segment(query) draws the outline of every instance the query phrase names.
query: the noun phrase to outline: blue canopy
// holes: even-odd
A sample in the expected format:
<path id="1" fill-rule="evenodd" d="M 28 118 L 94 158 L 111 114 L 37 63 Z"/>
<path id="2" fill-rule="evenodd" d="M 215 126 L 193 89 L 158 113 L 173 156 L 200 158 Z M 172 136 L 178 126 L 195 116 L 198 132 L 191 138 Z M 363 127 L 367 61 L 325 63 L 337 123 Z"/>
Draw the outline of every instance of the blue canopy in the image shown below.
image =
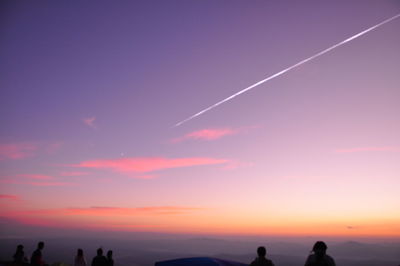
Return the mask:
<path id="1" fill-rule="evenodd" d="M 157 262 L 156 261 L 155 266 L 247 266 L 247 264 L 245 264 L 238 262 L 223 260 L 215 258 L 205 257 L 195 257 L 193 258 L 186 258 L 171 260 Z"/>

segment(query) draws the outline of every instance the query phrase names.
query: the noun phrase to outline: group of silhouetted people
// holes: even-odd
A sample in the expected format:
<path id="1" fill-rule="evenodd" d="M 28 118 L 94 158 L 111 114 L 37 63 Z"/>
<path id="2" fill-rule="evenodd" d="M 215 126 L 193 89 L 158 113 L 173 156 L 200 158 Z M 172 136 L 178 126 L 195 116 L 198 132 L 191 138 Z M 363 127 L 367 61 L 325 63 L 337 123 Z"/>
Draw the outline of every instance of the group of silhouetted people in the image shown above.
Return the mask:
<path id="1" fill-rule="evenodd" d="M 98 249 L 97 250 L 97 254 L 93 259 L 91 265 L 92 266 L 114 266 L 114 261 L 112 257 L 113 255 L 112 249 L 107 252 L 107 256 L 106 258 L 103 254 L 103 250 L 100 248 Z M 75 266 L 82 265 L 80 264 L 76 264 L 75 262 Z M 85 266 L 87 265 L 85 264 L 81 264 Z"/>
<path id="2" fill-rule="evenodd" d="M 32 255 L 29 262 L 28 259 L 25 255 L 24 249 L 24 245 L 18 245 L 15 253 L 13 256 L 13 260 L 14 264 L 19 265 L 43 266 L 48 265 L 44 262 L 43 258 L 42 251 L 44 247 L 44 242 L 39 242 L 37 246 L 37 248 L 32 254 Z"/>
<path id="3" fill-rule="evenodd" d="M 334 259 L 330 256 L 326 254 L 327 246 L 323 241 L 317 241 L 314 245 L 312 250 L 312 254 L 309 255 L 305 263 L 305 266 L 336 266 Z M 258 256 L 255 260 L 250 263 L 250 266 L 274 266 L 273 262 L 269 259 L 266 258 L 266 248 L 262 246 L 257 248 L 257 252 Z"/>
<path id="4" fill-rule="evenodd" d="M 312 254 L 309 255 L 305 263 L 305 266 L 336 266 L 334 259 L 330 256 L 326 254 L 327 246 L 323 241 L 317 241 L 314 245 L 312 249 Z M 42 251 L 44 248 L 44 242 L 38 242 L 37 249 L 33 252 L 29 263 L 24 251 L 24 245 L 18 245 L 15 254 L 13 255 L 13 259 L 14 265 L 16 265 L 47 266 L 43 259 Z M 103 249 L 99 248 L 97 251 L 97 255 L 92 259 L 91 266 L 114 266 L 113 251 L 111 250 L 108 251 L 106 256 L 103 255 Z M 270 259 L 266 258 L 266 247 L 260 246 L 257 250 L 258 257 L 250 263 L 250 266 L 274 266 L 273 262 Z M 88 266 L 82 249 L 78 249 L 74 261 L 74 266 Z"/>
<path id="5" fill-rule="evenodd" d="M 42 251 L 44 248 L 44 242 L 39 242 L 36 250 L 32 254 L 29 262 L 28 259 L 25 255 L 24 249 L 24 245 L 18 245 L 15 254 L 13 255 L 13 259 L 14 265 L 20 265 L 43 266 L 48 266 L 43 259 Z M 97 254 L 92 261 L 91 266 L 114 266 L 113 251 L 109 250 L 106 257 L 103 254 L 102 248 L 97 249 Z M 74 266 L 88 266 L 82 249 L 78 249 L 74 261 Z"/>

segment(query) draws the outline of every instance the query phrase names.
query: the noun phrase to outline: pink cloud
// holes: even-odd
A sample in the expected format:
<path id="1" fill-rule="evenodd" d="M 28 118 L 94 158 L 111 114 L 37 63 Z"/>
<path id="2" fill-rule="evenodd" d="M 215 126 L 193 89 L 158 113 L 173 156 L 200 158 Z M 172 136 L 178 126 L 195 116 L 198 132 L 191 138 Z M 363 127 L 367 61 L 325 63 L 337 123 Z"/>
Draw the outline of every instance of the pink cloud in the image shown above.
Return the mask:
<path id="1" fill-rule="evenodd" d="M 37 146 L 31 143 L 10 143 L 8 144 L 0 144 L 0 160 L 5 159 L 21 159 L 32 156 L 35 150 L 36 151 L 37 150 Z"/>
<path id="2" fill-rule="evenodd" d="M 77 185 L 75 183 L 65 182 L 27 182 L 25 183 L 34 186 L 44 187 L 57 186 L 73 186 Z"/>
<path id="3" fill-rule="evenodd" d="M 175 143 L 181 142 L 187 140 L 203 140 L 210 141 L 219 139 L 226 136 L 237 134 L 239 133 L 239 130 L 235 130 L 230 128 L 217 128 L 213 129 L 204 129 L 192 132 L 187 134 L 182 137 L 174 139 L 170 142 Z"/>
<path id="4" fill-rule="evenodd" d="M 183 138 L 191 139 L 210 140 L 215 140 L 223 137 L 228 135 L 232 135 L 237 133 L 237 131 L 229 128 L 224 128 L 222 129 L 205 129 L 189 133 Z"/>
<path id="5" fill-rule="evenodd" d="M 16 195 L 2 194 L 0 194 L 0 199 L 3 199 L 16 201 L 20 200 L 20 197 Z"/>
<path id="6" fill-rule="evenodd" d="M 347 153 L 366 152 L 399 152 L 400 150 L 399 148 L 389 146 L 386 146 L 382 147 L 360 147 L 356 148 L 338 149 L 334 151 L 337 153 Z"/>
<path id="7" fill-rule="evenodd" d="M 189 213 L 204 210 L 204 208 L 195 207 L 175 206 L 152 206 L 148 207 L 127 208 L 115 207 L 99 207 L 77 208 L 44 209 L 33 210 L 17 211 L 9 213 L 9 215 L 21 217 L 33 217 L 37 216 L 44 217 L 44 216 L 51 217 L 74 216 L 109 216 L 113 217 L 120 216 L 137 216 L 160 215 L 176 215 Z"/>
<path id="8" fill-rule="evenodd" d="M 74 228 L 77 229 L 94 230 L 104 232 L 104 230 L 113 231 L 121 231 L 132 230 L 136 231 L 144 229 L 153 228 L 159 228 L 161 227 L 156 225 L 142 224 L 128 223 L 101 221 L 93 221 L 85 222 L 79 219 L 78 221 L 73 220 L 65 221 L 61 217 L 53 216 L 51 217 L 37 216 L 30 214 L 18 213 L 20 214 L 12 213 L 7 213 L 5 214 L 1 214 L 2 216 L 7 218 L 16 223 L 24 225 L 38 226 L 43 227 L 49 228 L 70 229 Z M 52 214 L 57 215 L 57 212 Z M 51 214 L 48 211 L 47 214 Z"/>
<path id="9" fill-rule="evenodd" d="M 158 207 L 147 207 L 131 208 L 109 207 L 101 207 L 79 208 L 71 208 L 65 209 L 65 214 L 70 215 L 78 215 L 101 216 L 127 216 L 146 215 L 150 215 L 183 214 L 189 212 L 198 211 L 203 209 L 201 208 L 188 207 L 174 206 L 160 206 L 162 207 L 156 206 Z"/>
<path id="10" fill-rule="evenodd" d="M 171 140 L 172 143 L 177 143 L 182 142 L 188 140 L 196 140 L 211 141 L 219 139 L 227 136 L 240 134 L 244 133 L 248 133 L 250 131 L 261 127 L 260 125 L 257 125 L 253 126 L 249 126 L 237 128 L 235 129 L 227 127 L 223 128 L 213 128 L 203 129 L 191 132 L 181 137 L 177 138 Z"/>
<path id="11" fill-rule="evenodd" d="M 120 172 L 136 172 L 143 173 L 167 169 L 193 166 L 206 165 L 224 164 L 229 161 L 224 159 L 204 158 L 179 158 L 175 159 L 163 158 L 118 158 L 120 159 L 99 160 L 85 161 L 73 166 L 78 167 L 104 169 L 109 169 Z"/>
<path id="12" fill-rule="evenodd" d="M 135 176 L 135 178 L 142 179 L 153 179 L 159 177 L 156 175 L 137 175 L 139 176 Z"/>
<path id="13" fill-rule="evenodd" d="M 161 226 L 152 225 L 146 224 L 138 224 L 110 223 L 106 223 L 102 222 L 104 223 L 99 223 L 92 225 L 91 225 L 90 229 L 98 229 L 102 231 L 104 231 L 105 228 L 109 230 L 115 230 L 117 231 L 133 229 L 147 229 L 152 228 L 150 229 L 160 228 Z"/>
<path id="14" fill-rule="evenodd" d="M 17 223 L 19 223 L 25 225 L 39 226 L 48 227 L 62 227 L 60 224 L 54 221 L 50 221 L 47 219 L 40 217 L 39 218 L 33 217 L 28 217 L 5 214 L 2 214 L 2 216 L 12 220 Z"/>
<path id="15" fill-rule="evenodd" d="M 40 226 L 62 228 L 71 228 L 111 230 L 121 230 L 132 229 L 139 230 L 142 228 L 160 228 L 164 225 L 150 225 L 147 223 L 135 222 L 135 219 L 128 221 L 121 221 L 120 217 L 127 217 L 172 216 L 176 216 L 195 213 L 206 209 L 203 208 L 186 206 L 149 206 L 147 207 L 136 207 L 131 208 L 121 207 L 95 207 L 73 208 L 40 209 L 22 210 L 21 211 L 0 209 L 1 216 L 22 224 Z"/>
<path id="16" fill-rule="evenodd" d="M 67 182 L 62 182 L 52 181 L 48 182 L 44 181 L 24 181 L 18 180 L 2 179 L 4 180 L 0 180 L 0 184 L 22 185 L 29 185 L 39 187 L 59 186 L 72 186 L 76 185 L 75 183 Z"/>
<path id="17" fill-rule="evenodd" d="M 82 121 L 88 126 L 94 128 L 96 128 L 96 126 L 94 122 L 95 122 L 96 118 L 96 117 L 93 116 L 93 117 L 84 118 Z"/>
<path id="18" fill-rule="evenodd" d="M 55 179 L 51 176 L 38 174 L 20 174 L 22 175 L 18 175 L 16 176 L 25 178 L 29 179 L 42 180 L 50 180 Z"/>
<path id="19" fill-rule="evenodd" d="M 90 174 L 87 172 L 73 171 L 71 172 L 61 172 L 60 175 L 63 176 L 82 176 Z"/>
<path id="20" fill-rule="evenodd" d="M 27 185 L 39 187 L 60 186 L 72 186 L 76 185 L 75 183 L 67 182 L 63 182 L 58 180 L 55 177 L 46 175 L 38 174 L 18 174 L 20 175 L 10 176 L 5 178 L 1 180 L 0 179 L 0 184 L 22 185 Z"/>

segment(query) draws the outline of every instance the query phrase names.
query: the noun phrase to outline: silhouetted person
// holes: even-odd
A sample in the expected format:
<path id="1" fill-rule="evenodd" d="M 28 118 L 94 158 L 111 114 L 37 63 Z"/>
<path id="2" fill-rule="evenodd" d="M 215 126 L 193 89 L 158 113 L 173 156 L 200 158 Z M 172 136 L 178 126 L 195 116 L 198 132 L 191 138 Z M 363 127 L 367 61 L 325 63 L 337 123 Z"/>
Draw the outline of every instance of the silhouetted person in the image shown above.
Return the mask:
<path id="1" fill-rule="evenodd" d="M 82 249 L 78 249 L 77 252 L 77 254 L 74 260 L 74 266 L 87 266 L 87 263 L 83 253 L 83 250 Z"/>
<path id="2" fill-rule="evenodd" d="M 114 261 L 112 257 L 113 255 L 113 251 L 111 250 L 110 249 L 107 253 L 107 265 L 110 266 L 114 266 Z"/>
<path id="3" fill-rule="evenodd" d="M 39 242 L 37 248 L 33 253 L 31 257 L 31 261 L 30 262 L 32 266 L 44 266 L 45 264 L 43 260 L 42 253 L 42 251 L 44 247 L 44 242 Z"/>
<path id="4" fill-rule="evenodd" d="M 13 256 L 13 262 L 18 265 L 22 265 L 28 262 L 27 258 L 25 256 L 24 250 L 24 246 L 22 245 L 18 245 L 15 254 Z"/>
<path id="5" fill-rule="evenodd" d="M 265 247 L 261 246 L 257 248 L 257 252 L 258 256 L 253 262 L 251 262 L 250 266 L 274 266 L 273 262 L 270 260 L 266 258 L 266 251 Z"/>
<path id="6" fill-rule="evenodd" d="M 327 246 L 323 241 L 317 241 L 314 245 L 312 250 L 313 254 L 309 255 L 306 261 L 305 266 L 336 266 L 336 265 L 333 258 L 326 254 Z"/>
<path id="7" fill-rule="evenodd" d="M 92 261 L 91 266 L 107 266 L 107 260 L 105 256 L 103 256 L 103 251 L 100 247 L 98 250 L 97 248 L 97 256 L 94 257 Z"/>

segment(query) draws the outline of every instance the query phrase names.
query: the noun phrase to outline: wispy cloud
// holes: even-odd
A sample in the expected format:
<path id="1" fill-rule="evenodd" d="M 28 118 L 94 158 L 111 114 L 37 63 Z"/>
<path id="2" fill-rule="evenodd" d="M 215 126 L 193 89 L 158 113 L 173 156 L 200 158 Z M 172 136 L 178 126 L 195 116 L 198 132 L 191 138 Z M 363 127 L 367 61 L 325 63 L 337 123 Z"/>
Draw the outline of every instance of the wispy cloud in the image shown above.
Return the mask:
<path id="1" fill-rule="evenodd" d="M 25 183 L 34 186 L 44 187 L 59 186 L 73 186 L 77 185 L 75 183 L 67 182 L 54 181 L 52 182 L 29 182 Z"/>
<path id="2" fill-rule="evenodd" d="M 400 148 L 389 146 L 385 146 L 381 147 L 375 146 L 377 147 L 359 147 L 355 148 L 337 149 L 334 151 L 337 153 L 348 153 L 367 152 L 400 152 Z"/>
<path id="3" fill-rule="evenodd" d="M 189 213 L 190 212 L 202 210 L 202 208 L 191 207 L 173 206 L 154 206 L 152 207 L 126 208 L 114 207 L 100 207 L 78 208 L 69 208 L 64 210 L 66 215 L 78 215 L 101 216 L 129 216 L 152 215 L 172 215 Z"/>
<path id="4" fill-rule="evenodd" d="M 235 135 L 250 132 L 248 131 L 261 127 L 259 126 L 246 126 L 248 127 L 232 128 L 228 127 L 214 128 L 209 128 L 197 130 L 186 134 L 184 136 L 176 138 L 171 140 L 172 143 L 177 143 L 190 140 L 211 141 L 217 140 L 227 136 Z"/>
<path id="5" fill-rule="evenodd" d="M 92 128 L 96 128 L 95 122 L 96 118 L 95 116 L 92 117 L 84 118 L 82 121 L 88 126 Z"/>
<path id="6" fill-rule="evenodd" d="M 164 228 L 167 226 L 160 224 L 150 224 L 138 221 L 127 221 L 127 218 L 135 217 L 146 218 L 155 216 L 160 218 L 163 216 L 167 217 L 171 216 L 188 215 L 204 210 L 204 208 L 183 206 L 150 206 L 146 207 L 127 208 L 123 207 L 101 207 L 71 208 L 43 209 L 16 211 L 10 211 L 0 210 L 0 216 L 25 225 L 29 225 L 60 228 L 71 228 L 111 230 L 139 230 L 143 228 Z"/>
<path id="7" fill-rule="evenodd" d="M 144 229 L 152 229 L 161 228 L 163 227 L 158 225 L 142 224 L 137 224 L 134 222 L 126 222 L 98 220 L 94 221 L 83 221 L 79 219 L 79 221 L 66 221 L 59 218 L 52 218 L 37 216 L 8 215 L 7 215 L 7 214 L 2 216 L 5 217 L 11 222 L 25 226 L 36 226 L 48 228 L 67 229 L 76 229 L 95 230 L 100 232 L 109 231 L 140 231 Z"/>
<path id="8" fill-rule="evenodd" d="M 17 175 L 17 177 L 27 178 L 27 179 L 44 180 L 50 180 L 54 179 L 54 177 L 46 175 L 38 174 L 19 174 L 21 175 Z"/>
<path id="9" fill-rule="evenodd" d="M 172 143 L 176 143 L 188 140 L 201 140 L 210 141 L 219 139 L 226 136 L 233 135 L 239 133 L 239 130 L 237 130 L 229 128 L 216 128 L 210 129 L 212 128 L 208 129 L 204 129 L 192 132 L 189 133 L 181 137 L 177 138 L 171 140 Z"/>
<path id="10" fill-rule="evenodd" d="M 37 145 L 30 143 L 8 143 L 6 144 L 0 144 L 0 160 L 5 159 L 21 159 L 32 156 L 37 149 Z"/>
<path id="11" fill-rule="evenodd" d="M 61 172 L 60 175 L 63 176 L 70 176 L 68 177 L 76 176 L 80 176 L 89 175 L 89 173 L 88 172 L 76 171 L 71 171 L 67 172 Z"/>
<path id="12" fill-rule="evenodd" d="M 71 182 L 51 181 L 32 181 L 22 180 L 6 179 L 2 179 L 4 180 L 0 180 L 0 184 L 19 185 L 28 185 L 38 187 L 42 187 L 61 186 L 75 186 L 76 184 Z"/>
<path id="13" fill-rule="evenodd" d="M 85 161 L 73 166 L 78 167 L 100 169 L 109 169 L 114 171 L 123 172 L 132 172 L 143 173 L 150 172 L 167 169 L 176 168 L 205 165 L 209 165 L 224 164 L 229 161 L 224 159 L 206 158 L 161 158 L 157 157 L 155 158 L 124 158 L 104 160 L 99 160 Z"/>
<path id="14" fill-rule="evenodd" d="M 7 224 L 14 226 L 23 225 L 40 226 L 49 227 L 54 225 L 54 223 L 51 223 L 42 218 L 41 219 L 29 217 L 21 216 L 12 212 L 6 211 L 2 210 L 0 210 L 0 214 L 1 218 L 3 221 L 5 220 Z"/>
<path id="15" fill-rule="evenodd" d="M 47 175 L 39 174 L 16 174 L 18 175 L 8 176 L 2 176 L 0 180 L 0 184 L 19 185 L 26 185 L 39 187 L 62 186 L 74 186 L 78 184 L 71 182 L 65 182 L 59 178 Z"/>
<path id="16" fill-rule="evenodd" d="M 101 207 L 93 206 L 95 207 L 77 208 L 70 208 L 48 209 L 41 209 L 21 211 L 12 212 L 13 215 L 20 216 L 30 217 L 39 216 L 55 217 L 70 216 L 108 216 L 114 217 L 119 216 L 131 216 L 174 215 L 186 214 L 200 211 L 205 209 L 197 207 L 177 206 L 160 206 L 138 207 L 134 208 L 114 207 Z"/>
<path id="17" fill-rule="evenodd" d="M 0 143 L 0 160 L 9 159 L 17 160 L 27 158 L 42 153 L 49 154 L 53 154 L 57 152 L 61 148 L 63 144 L 62 142 L 18 142 L 16 143 Z"/>
<path id="18" fill-rule="evenodd" d="M 26 185 L 38 187 L 70 186 L 74 186 L 77 184 L 70 182 L 63 182 L 52 176 L 37 174 L 20 174 L 22 175 L 18 175 L 11 177 L 5 178 L 1 180 L 0 179 L 0 184 L 17 185 Z"/>
<path id="19" fill-rule="evenodd" d="M 2 199 L 16 201 L 20 200 L 20 197 L 16 195 L 4 194 L 0 194 L 0 199 Z"/>

